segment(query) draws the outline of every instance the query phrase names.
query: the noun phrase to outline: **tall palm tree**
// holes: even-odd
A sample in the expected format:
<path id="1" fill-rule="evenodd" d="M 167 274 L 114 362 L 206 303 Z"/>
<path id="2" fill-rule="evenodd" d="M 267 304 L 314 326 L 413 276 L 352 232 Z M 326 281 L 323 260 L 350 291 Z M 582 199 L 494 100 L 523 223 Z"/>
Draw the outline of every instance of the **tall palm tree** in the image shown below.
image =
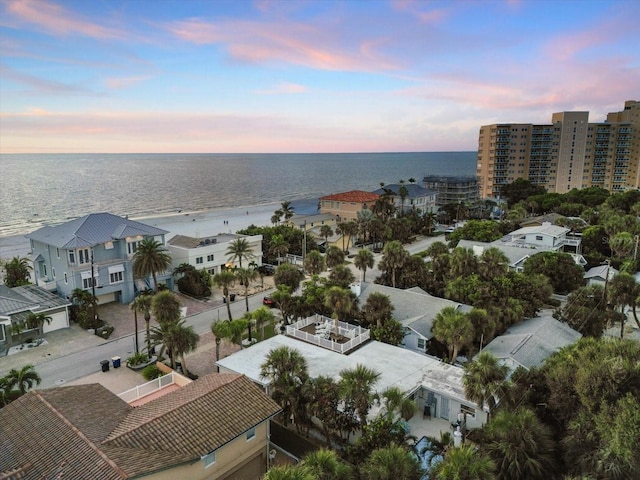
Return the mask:
<path id="1" fill-rule="evenodd" d="M 380 292 L 374 292 L 369 295 L 361 311 L 364 322 L 366 325 L 375 324 L 378 328 L 382 327 L 384 322 L 391 318 L 394 307 L 391 302 L 390 297 Z"/>
<path id="2" fill-rule="evenodd" d="M 228 261 L 234 261 L 238 258 L 239 266 L 242 269 L 242 263 L 243 259 L 249 260 L 255 257 L 253 250 L 250 244 L 247 239 L 243 238 L 238 238 L 230 242 L 226 252 L 227 255 L 229 255 Z"/>
<path id="3" fill-rule="evenodd" d="M 473 341 L 474 335 L 474 328 L 468 316 L 464 313 L 459 311 L 454 307 L 444 307 L 436 316 L 433 322 L 432 331 L 436 339 L 447 346 L 449 353 L 449 362 L 453 364 L 457 357 L 459 350 Z"/>
<path id="4" fill-rule="evenodd" d="M 288 423 L 290 418 L 296 410 L 296 405 L 298 394 L 304 383 L 309 381 L 309 377 L 307 363 L 305 358 L 298 350 L 290 348 L 286 346 L 282 346 L 274 349 L 269 352 L 265 360 L 261 365 L 260 376 L 271 380 L 270 390 L 271 396 L 281 407 L 283 411 L 283 417 L 285 424 Z"/>
<path id="5" fill-rule="evenodd" d="M 173 357 L 177 358 L 180 357 L 182 362 L 182 367 L 184 374 L 188 375 L 189 373 L 186 364 L 185 355 L 195 350 L 199 341 L 199 335 L 194 330 L 192 326 L 187 326 L 185 320 L 181 320 L 172 326 L 170 332 Z"/>
<path id="6" fill-rule="evenodd" d="M 338 265 L 344 263 L 344 252 L 340 250 L 340 248 L 335 246 L 331 246 L 326 250 L 325 257 L 326 264 L 328 268 L 333 268 Z"/>
<path id="7" fill-rule="evenodd" d="M 507 365 L 501 365 L 496 357 L 489 352 L 483 351 L 478 355 L 474 361 L 468 362 L 464 365 L 464 372 L 463 381 L 465 392 L 465 396 L 477 404 L 482 408 L 485 404 L 489 409 L 489 414 L 492 415 L 501 398 L 504 398 L 507 392 L 507 386 L 506 381 L 508 370 Z"/>
<path id="8" fill-rule="evenodd" d="M 424 213 L 423 217 L 428 234 L 431 235 L 437 223 L 437 214 L 433 212 L 429 211 Z"/>
<path id="9" fill-rule="evenodd" d="M 399 180 L 400 186 L 398 190 L 398 195 L 400 196 L 401 202 L 401 214 L 404 214 L 404 204 L 406 199 L 409 194 L 408 190 L 405 184 L 404 185 L 404 180 Z"/>
<path id="10" fill-rule="evenodd" d="M 11 288 L 19 286 L 28 285 L 29 283 L 31 266 L 29 264 L 27 258 L 23 258 L 16 256 L 9 261 L 0 263 L 0 266 L 3 266 L 5 270 L 4 283 L 7 287 Z"/>
<path id="11" fill-rule="evenodd" d="M 352 403 L 357 413 L 362 426 L 366 426 L 367 422 L 367 417 L 373 398 L 372 393 L 373 387 L 379 378 L 381 374 L 361 364 L 357 364 L 355 368 L 342 370 L 340 373 L 341 378 L 340 387 L 346 401 Z"/>
<path id="12" fill-rule="evenodd" d="M 325 292 L 325 306 L 332 310 L 332 317 L 334 320 L 335 330 L 335 334 L 338 335 L 338 322 L 340 318 L 345 318 L 350 313 L 353 308 L 353 299 L 349 290 L 336 286 L 332 286 Z"/>
<path id="13" fill-rule="evenodd" d="M 366 273 L 367 269 L 373 268 L 374 264 L 374 257 L 372 252 L 365 248 L 361 248 L 358 252 L 354 258 L 354 264 L 358 269 L 362 271 L 362 281 L 365 282 L 366 280 Z"/>
<path id="14" fill-rule="evenodd" d="M 264 330 L 265 325 L 273 323 L 275 316 L 268 307 L 263 306 L 253 311 L 252 316 L 256 324 L 256 326 L 261 332 L 261 339 L 263 340 L 265 335 Z"/>
<path id="15" fill-rule="evenodd" d="M 278 234 L 272 236 L 269 251 L 270 254 L 276 256 L 278 260 L 278 265 L 280 265 L 282 257 L 286 256 L 289 250 L 289 243 L 285 240 L 283 235 Z"/>
<path id="16" fill-rule="evenodd" d="M 391 241 L 385 245 L 383 252 L 383 258 L 379 266 L 382 269 L 391 271 L 392 283 L 392 287 L 396 289 L 396 278 L 397 270 L 404 266 L 409 256 L 408 252 L 407 252 L 399 241 Z"/>
<path id="17" fill-rule="evenodd" d="M 271 467 L 266 473 L 263 478 L 263 480 L 317 480 L 317 476 L 298 465 L 289 465 L 285 464 Z"/>
<path id="18" fill-rule="evenodd" d="M 176 295 L 169 291 L 163 291 L 153 295 L 151 302 L 151 310 L 156 320 L 159 324 L 166 323 L 176 323 L 180 320 L 181 314 L 181 304 Z"/>
<path id="19" fill-rule="evenodd" d="M 364 208 L 356 213 L 357 217 L 356 222 L 358 226 L 358 234 L 360 238 L 361 242 L 366 243 L 370 240 L 371 232 L 371 227 L 372 223 L 376 218 L 375 214 L 370 208 Z"/>
<path id="20" fill-rule="evenodd" d="M 293 217 L 294 215 L 294 210 L 289 201 L 283 201 L 281 204 L 280 211 L 281 211 L 285 221 L 287 221 Z"/>
<path id="21" fill-rule="evenodd" d="M 41 378 L 35 370 L 34 365 L 28 364 L 19 369 L 11 369 L 5 377 L 5 387 L 7 391 L 12 391 L 16 386 L 21 395 L 25 394 L 28 390 L 41 383 Z"/>
<path id="22" fill-rule="evenodd" d="M 496 465 L 498 478 L 518 480 L 542 480 L 548 478 L 553 478 L 558 467 L 554 454 L 556 447 L 551 429 L 539 421 L 534 412 L 526 408 L 521 408 L 515 411 L 509 411 L 505 410 L 498 412 L 485 429 L 487 438 L 483 448 L 493 460 Z"/>
<path id="23" fill-rule="evenodd" d="M 421 468 L 415 455 L 406 448 L 392 443 L 389 447 L 374 450 L 361 467 L 361 475 L 369 480 L 411 480 L 421 478 L 422 474 Z"/>
<path id="24" fill-rule="evenodd" d="M 333 236 L 334 232 L 330 225 L 322 225 L 320 228 L 320 235 L 324 238 L 325 242 L 325 253 L 328 246 L 328 238 L 332 236 Z"/>
<path id="25" fill-rule="evenodd" d="M 241 285 L 245 286 L 244 287 L 244 292 L 246 308 L 246 312 L 249 312 L 248 293 L 249 288 L 252 281 L 256 279 L 258 275 L 256 271 L 250 268 L 237 268 L 234 272 Z M 251 338 L 248 339 L 251 340 Z"/>
<path id="26" fill-rule="evenodd" d="M 350 268 L 346 264 L 342 264 L 335 267 L 329 275 L 329 283 L 346 289 L 355 281 L 355 276 Z"/>
<path id="27" fill-rule="evenodd" d="M 496 480 L 495 471 L 495 465 L 489 457 L 469 444 L 457 448 L 449 449 L 441 462 L 434 464 L 430 470 L 429 475 L 432 480 Z"/>
<path id="28" fill-rule="evenodd" d="M 305 271 L 312 275 L 318 275 L 325 270 L 325 258 L 317 250 L 313 250 L 309 252 L 304 260 L 304 265 Z"/>
<path id="29" fill-rule="evenodd" d="M 44 335 L 43 328 L 44 324 L 50 324 L 53 318 L 49 316 L 43 312 L 35 313 L 31 312 L 26 319 L 27 328 L 31 329 L 36 327 L 38 331 L 38 336 L 41 337 Z"/>
<path id="30" fill-rule="evenodd" d="M 138 328 L 137 325 L 137 312 L 143 313 L 146 327 L 147 351 L 149 358 L 151 358 L 151 345 L 149 339 L 151 311 L 153 296 L 149 294 L 142 293 L 136 297 L 132 303 L 131 307 L 134 311 L 136 334 L 136 349 L 138 344 L 137 335 Z"/>
<path id="31" fill-rule="evenodd" d="M 166 271 L 171 265 L 171 257 L 167 252 L 163 244 L 151 238 L 146 238 L 139 243 L 137 250 L 133 257 L 132 264 L 132 270 L 136 278 L 144 279 L 152 275 L 154 285 L 154 291 L 157 292 L 157 274 Z"/>
<path id="32" fill-rule="evenodd" d="M 381 397 L 383 398 L 386 408 L 385 416 L 390 420 L 394 421 L 400 418 L 408 420 L 414 415 L 417 409 L 417 404 L 412 400 L 406 396 L 404 392 L 397 387 L 389 387 L 382 392 Z"/>
<path id="33" fill-rule="evenodd" d="M 229 321 L 233 320 L 230 307 L 229 288 L 235 284 L 236 276 L 231 270 L 225 270 L 213 276 L 212 281 L 217 287 L 222 289 L 223 296 L 226 304 L 228 316 Z"/>
<path id="34" fill-rule="evenodd" d="M 220 358 L 220 346 L 223 341 L 231 339 L 231 331 L 229 327 L 230 321 L 218 321 L 211 324 L 211 331 L 215 338 L 216 350 L 216 364 Z M 217 371 L 219 374 L 219 366 L 217 366 Z"/>

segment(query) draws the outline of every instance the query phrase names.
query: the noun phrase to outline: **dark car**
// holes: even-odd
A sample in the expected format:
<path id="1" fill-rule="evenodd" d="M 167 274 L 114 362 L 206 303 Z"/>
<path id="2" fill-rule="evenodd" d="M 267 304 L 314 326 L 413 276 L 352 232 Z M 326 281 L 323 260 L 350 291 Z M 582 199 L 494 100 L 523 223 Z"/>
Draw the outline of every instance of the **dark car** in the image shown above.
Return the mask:
<path id="1" fill-rule="evenodd" d="M 267 306 L 271 308 L 275 307 L 276 306 L 274 300 L 269 296 L 267 296 L 263 298 L 263 305 Z"/>
<path id="2" fill-rule="evenodd" d="M 257 270 L 260 273 L 267 276 L 274 275 L 276 270 L 276 267 L 272 265 L 268 264 L 264 264 L 260 266 L 259 266 Z"/>

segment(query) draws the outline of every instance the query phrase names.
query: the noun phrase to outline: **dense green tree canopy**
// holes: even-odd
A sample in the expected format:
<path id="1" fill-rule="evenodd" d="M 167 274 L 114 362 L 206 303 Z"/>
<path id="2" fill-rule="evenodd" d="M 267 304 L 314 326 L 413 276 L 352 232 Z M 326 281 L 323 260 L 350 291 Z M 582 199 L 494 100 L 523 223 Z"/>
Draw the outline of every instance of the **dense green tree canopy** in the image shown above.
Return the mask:
<path id="1" fill-rule="evenodd" d="M 525 275 L 536 274 L 541 274 L 548 278 L 554 292 L 562 294 L 566 294 L 574 290 L 583 284 L 584 280 L 584 270 L 581 266 L 577 265 L 570 254 L 559 252 L 540 252 L 528 258 L 525 262 L 523 271 Z"/>
<path id="2" fill-rule="evenodd" d="M 509 184 L 503 185 L 500 190 L 500 196 L 507 201 L 509 207 L 534 195 L 544 194 L 546 191 L 543 187 L 534 185 L 528 180 L 519 178 Z"/>

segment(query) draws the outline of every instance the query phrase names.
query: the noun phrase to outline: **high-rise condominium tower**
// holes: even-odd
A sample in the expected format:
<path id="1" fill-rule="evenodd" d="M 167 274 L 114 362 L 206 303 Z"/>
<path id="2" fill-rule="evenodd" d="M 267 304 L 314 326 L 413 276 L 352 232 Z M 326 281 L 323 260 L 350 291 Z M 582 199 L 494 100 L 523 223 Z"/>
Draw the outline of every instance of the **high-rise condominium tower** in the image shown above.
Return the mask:
<path id="1" fill-rule="evenodd" d="M 477 174 L 482 198 L 499 196 L 501 186 L 510 183 L 519 178 L 527 179 L 534 184 L 543 186 L 550 192 L 565 193 L 574 188 L 600 187 L 614 192 L 640 188 L 640 101 L 626 101 L 624 110 L 608 114 L 605 123 L 588 123 L 589 112 L 569 112 L 553 113 L 550 124 L 497 124 L 481 126 L 479 136 Z"/>

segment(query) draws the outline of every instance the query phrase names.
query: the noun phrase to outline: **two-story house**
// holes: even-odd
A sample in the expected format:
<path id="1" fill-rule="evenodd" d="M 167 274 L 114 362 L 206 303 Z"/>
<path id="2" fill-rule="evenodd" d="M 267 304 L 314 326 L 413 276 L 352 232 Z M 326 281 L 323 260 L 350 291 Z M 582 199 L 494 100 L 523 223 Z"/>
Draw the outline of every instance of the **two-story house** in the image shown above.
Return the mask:
<path id="1" fill-rule="evenodd" d="M 225 268 L 232 268 L 239 265 L 238 260 L 232 261 L 226 252 L 232 242 L 241 237 L 248 242 L 252 252 L 251 262 L 261 265 L 263 256 L 262 247 L 262 235 L 249 236 L 237 234 L 219 234 L 214 236 L 204 237 L 193 237 L 181 235 L 173 236 L 166 244 L 172 258 L 172 269 L 184 264 L 188 264 L 193 266 L 198 270 L 206 269 L 212 275 L 219 273 Z M 246 268 L 249 265 L 245 262 L 242 266 Z"/>
<path id="2" fill-rule="evenodd" d="M 399 212 L 405 212 L 409 210 L 416 210 L 419 214 L 428 213 L 433 213 L 437 211 L 436 201 L 437 199 L 437 192 L 433 190 L 429 190 L 419 185 L 410 183 L 411 184 L 394 184 L 386 185 L 382 188 L 374 191 L 373 194 L 388 195 L 393 199 L 394 205 Z"/>
<path id="3" fill-rule="evenodd" d="M 344 192 L 320 197 L 320 213 L 325 213 L 337 216 L 341 222 L 346 222 L 352 220 L 357 220 L 357 214 L 364 209 L 371 209 L 376 201 L 380 196 L 379 194 L 358 190 Z"/>
<path id="4" fill-rule="evenodd" d="M 153 287 L 153 282 L 148 279 L 135 280 L 132 271 L 132 259 L 137 250 L 138 244 L 144 239 L 152 238 L 164 245 L 167 231 L 108 213 L 97 213 L 84 216 L 57 226 L 45 226 L 25 236 L 30 240 L 31 248 L 30 257 L 36 284 L 56 293 L 60 296 L 69 299 L 76 288 L 90 291 L 97 297 L 100 304 L 111 302 L 130 303 L 135 297 L 137 291 Z M 172 284 L 171 271 L 158 274 L 158 282 L 171 288 Z"/>

